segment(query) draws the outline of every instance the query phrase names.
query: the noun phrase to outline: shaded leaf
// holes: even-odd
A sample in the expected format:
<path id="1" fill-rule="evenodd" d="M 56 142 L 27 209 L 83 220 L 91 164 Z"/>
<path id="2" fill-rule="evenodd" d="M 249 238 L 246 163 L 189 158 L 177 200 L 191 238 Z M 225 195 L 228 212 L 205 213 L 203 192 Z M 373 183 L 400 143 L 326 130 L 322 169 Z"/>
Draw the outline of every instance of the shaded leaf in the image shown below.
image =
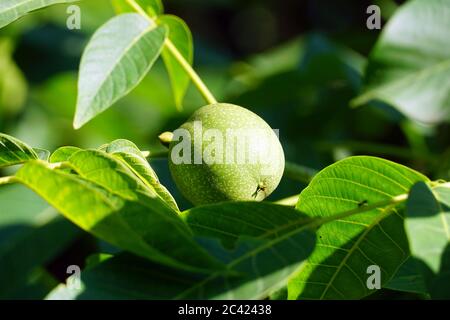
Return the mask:
<path id="1" fill-rule="evenodd" d="M 57 212 L 29 190 L 19 184 L 0 187 L 0 283 L 8 285 L 0 285 L 0 298 L 11 298 L 26 285 L 29 278 L 36 268 L 42 267 L 66 248 L 80 235 L 81 231 L 68 221 L 58 216 Z"/>
<path id="2" fill-rule="evenodd" d="M 384 286 L 386 289 L 423 294 L 427 294 L 427 290 L 424 278 L 420 271 L 417 261 L 410 257 L 406 261 L 400 268 L 394 277 Z"/>
<path id="3" fill-rule="evenodd" d="M 226 264 L 230 273 L 216 273 L 209 275 L 194 274 L 144 261 L 129 255 L 119 255 L 82 273 L 83 289 L 73 295 L 66 287 L 61 287 L 52 294 L 51 298 L 65 297 L 83 299 L 100 298 L 123 299 L 254 299 L 263 297 L 269 293 L 273 287 L 283 283 L 290 274 L 310 253 L 314 247 L 315 237 L 313 230 L 317 222 L 288 207 L 269 204 L 252 202 L 253 203 L 227 203 L 195 208 L 183 213 L 183 217 L 195 231 L 204 247 Z M 227 244 L 228 250 L 220 245 L 217 239 Z M 130 265 L 134 267 L 131 275 L 129 269 Z"/>

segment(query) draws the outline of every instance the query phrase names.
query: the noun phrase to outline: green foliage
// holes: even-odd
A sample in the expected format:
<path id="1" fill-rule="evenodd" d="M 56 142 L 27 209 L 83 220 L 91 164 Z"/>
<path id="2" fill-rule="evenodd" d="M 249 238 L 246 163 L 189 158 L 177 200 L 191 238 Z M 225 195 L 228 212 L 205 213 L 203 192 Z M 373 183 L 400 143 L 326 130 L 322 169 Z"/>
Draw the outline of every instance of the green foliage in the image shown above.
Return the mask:
<path id="1" fill-rule="evenodd" d="M 318 232 L 319 239 L 315 251 L 308 261 L 291 280 L 289 287 L 289 298 L 328 299 L 359 299 L 371 293 L 365 281 L 367 277 L 367 266 L 378 265 L 382 273 L 382 284 L 388 283 L 408 256 L 408 247 L 405 234 L 403 232 L 403 213 L 393 200 L 408 193 L 410 187 L 417 181 L 429 181 L 426 177 L 410 169 L 388 161 L 369 157 L 353 157 L 338 162 L 320 172 L 300 195 L 297 208 L 313 217 L 325 217 L 338 212 L 344 212 L 360 207 L 370 207 L 370 211 L 326 224 Z"/>
<path id="2" fill-rule="evenodd" d="M 152 17 L 154 17 L 163 14 L 164 8 L 161 0 L 135 0 L 136 3 L 147 13 Z M 118 14 L 129 12 L 133 12 L 133 7 L 132 9 L 128 2 L 127 4 L 127 0 L 112 0 L 112 3 L 115 10 Z"/>
<path id="3" fill-rule="evenodd" d="M 450 179 L 448 126 L 449 114 L 449 3 L 443 0 L 412 0 L 398 7 L 391 1 L 378 1 L 388 22 L 377 41 L 375 30 L 358 37 L 361 30 L 327 34 L 309 33 L 280 46 L 245 59 L 231 62 L 226 46 L 238 52 L 243 26 L 233 33 L 233 41 L 220 44 L 221 52 L 196 36 L 200 71 L 221 100 L 247 106 L 280 131 L 286 157 L 299 163 L 286 162 L 284 178 L 268 202 L 225 202 L 190 208 L 170 178 L 166 160 L 156 157 L 165 152 L 156 139 L 158 133 L 175 128 L 202 104 L 216 100 L 192 67 L 194 50 L 191 30 L 181 18 L 165 14 L 161 0 L 99 0 L 81 2 L 83 26 L 80 32 L 66 31 L 65 5 L 46 8 L 0 31 L 0 129 L 15 136 L 0 134 L 0 278 L 0 298 L 97 299 L 353 299 L 385 297 L 386 290 L 379 291 L 368 288 L 368 266 L 380 266 L 382 287 L 397 297 L 407 293 L 419 298 L 449 298 L 450 187 L 444 180 L 432 181 L 419 171 L 434 179 Z M 78 291 L 59 283 L 49 265 L 68 253 L 82 234 L 92 246 L 79 259 L 87 258 L 82 271 L 82 286 Z M 56 4 L 76 2 L 67 0 L 2 0 L 0 4 L 0 28 L 36 10 Z M 196 5 L 206 11 L 224 5 L 223 1 Z M 212 21 L 206 14 L 193 25 L 198 30 Z M 34 53 L 43 58 L 41 64 L 26 65 Z M 375 157 L 354 156 L 360 154 L 382 156 L 408 166 Z M 77 90 L 76 67 L 81 56 Z M 240 183 L 244 176 L 236 175 L 232 183 Z M 359 52 L 367 52 L 376 43 L 367 59 Z M 193 184 L 190 191 L 196 196 L 198 184 Z M 224 11 L 234 12 L 230 1 Z M 245 25 L 252 26 L 252 17 L 245 19 Z M 16 138 L 29 141 L 33 148 Z M 366 104 L 365 108 L 347 108 Z M 258 35 L 270 38 L 269 32 Z"/>
<path id="4" fill-rule="evenodd" d="M 22 183 L 35 191 L 68 218 L 85 230 L 117 246 L 131 251 L 137 254 L 165 264 L 179 266 L 189 269 L 195 269 L 206 270 L 217 265 L 192 239 L 190 231 L 173 210 L 155 195 L 154 191 L 144 185 L 122 164 L 110 156 L 100 151 L 80 151 L 70 157 L 68 165 L 80 175 L 80 177 L 63 172 L 52 170 L 51 165 L 37 161 L 29 162 L 18 171 L 16 178 Z"/>
<path id="5" fill-rule="evenodd" d="M 26 162 L 26 161 L 39 158 L 34 150 L 15 138 L 5 134 L 0 134 L 0 167 L 9 166 Z"/>
<path id="6" fill-rule="evenodd" d="M 407 206 L 407 213 L 405 225 L 409 240 L 411 253 L 414 258 L 418 259 L 422 262 L 419 267 L 421 270 L 427 286 L 427 290 L 432 298 L 441 299 L 450 299 L 450 288 L 448 287 L 450 259 L 450 184 L 443 184 L 431 187 L 424 183 L 417 183 L 411 190 Z"/>
<path id="7" fill-rule="evenodd" d="M 154 170 L 153 170 L 143 154 L 134 143 L 126 140 L 116 140 L 109 144 L 104 146 L 103 147 L 104 151 L 111 154 L 116 157 L 132 171 L 141 181 L 155 192 L 164 201 L 173 209 L 179 211 L 176 201 L 170 193 L 160 182 Z"/>
<path id="8" fill-rule="evenodd" d="M 21 71 L 14 61 L 12 56 L 13 52 L 13 47 L 11 41 L 0 38 L 0 118 L 9 114 L 13 114 L 20 110 L 25 100 L 27 91 L 27 84 Z"/>
<path id="9" fill-rule="evenodd" d="M 52 153 L 49 159 L 50 162 L 55 163 L 61 162 L 68 161 L 71 156 L 75 153 L 81 150 L 81 149 L 76 147 L 66 146 L 67 147 L 62 147 L 57 149 L 56 151 Z"/>
<path id="10" fill-rule="evenodd" d="M 89 270 L 82 276 L 84 289 L 77 293 L 77 298 L 104 297 L 116 298 L 175 299 L 252 299 L 264 297 L 273 287 L 284 281 L 297 266 L 307 257 L 314 247 L 315 237 L 313 230 L 319 223 L 290 208 L 268 204 L 242 203 L 231 203 L 224 205 L 215 205 L 196 208 L 182 214 L 206 248 L 226 265 L 230 273 L 217 272 L 209 275 L 202 275 L 184 272 L 171 268 L 164 268 L 130 256 L 126 258 L 135 266 L 133 278 L 127 280 L 126 271 L 122 270 L 125 257 L 119 255 L 100 264 Z M 111 290 L 101 288 L 109 281 L 108 276 L 110 268 L 116 269 L 111 276 L 118 277 L 117 286 Z M 50 297 L 57 298 L 61 295 L 67 295 L 71 292 L 64 288 L 58 288 Z M 229 249 L 224 249 L 217 240 L 224 240 Z M 228 237 L 234 234 L 233 239 Z M 164 287 L 168 289 L 159 290 Z"/>
<path id="11" fill-rule="evenodd" d="M 0 299 L 9 298 L 13 296 L 26 286 L 33 273 L 44 264 L 49 262 L 60 253 L 68 244 L 72 243 L 81 232 L 68 221 L 61 218 L 56 211 L 29 190 L 21 186 L 5 186 L 0 189 L 0 232 L 0 282 L 8 285 L 0 286 Z M 44 298 L 45 293 L 35 298 Z"/>
<path id="12" fill-rule="evenodd" d="M 407 3 L 395 14 L 384 29 L 382 34 L 370 55 L 365 78 L 365 88 L 363 94 L 354 100 L 353 104 L 358 105 L 366 103 L 374 99 L 389 103 L 410 118 L 427 123 L 437 123 L 450 120 L 449 100 L 450 92 L 450 45 L 447 32 L 450 28 L 450 21 L 448 17 L 450 13 L 450 3 L 445 0 L 431 0 L 427 1 L 415 0 Z"/>
<path id="13" fill-rule="evenodd" d="M 111 20 L 96 32 L 87 47 L 83 55 L 80 67 L 77 108 L 73 127 L 78 128 L 106 109 L 134 88 L 144 77 L 160 54 L 168 31 L 163 27 L 157 27 L 145 18 L 137 14 L 130 13 L 119 16 Z"/>
<path id="14" fill-rule="evenodd" d="M 186 61 L 188 63 L 192 65 L 193 61 L 193 44 L 192 35 L 186 23 L 181 19 L 172 15 L 163 15 L 158 18 L 157 23 L 168 27 L 169 31 L 168 37 L 173 44 L 178 50 L 181 55 Z M 174 57 L 173 53 L 166 48 L 164 48 L 162 52 L 162 57 L 170 77 L 174 93 L 175 101 L 177 108 L 181 110 L 183 99 L 189 86 L 190 79 L 189 75 L 185 73 L 183 67 L 178 60 Z"/>
<path id="15" fill-rule="evenodd" d="M 77 0 L 5 0 L 0 3 L 0 28 L 1 28 L 16 20 L 34 10 L 40 9 L 56 4 L 69 3 L 79 1 Z"/>
<path id="16" fill-rule="evenodd" d="M 285 206 L 255 202 L 245 203 L 233 202 L 193 208 L 180 214 L 156 192 L 154 186 L 156 175 L 137 146 L 126 140 L 117 140 L 96 150 L 84 150 L 72 147 L 59 148 L 50 158 L 53 163 L 30 158 L 12 178 L 33 190 L 65 216 L 83 229 L 116 246 L 152 261 L 126 255 L 136 266 L 135 280 L 146 279 L 139 287 L 133 280 L 124 288 L 118 286 L 127 277 L 123 273 L 123 255 L 96 262 L 86 270 L 82 291 L 73 293 L 60 286 L 49 298 L 66 297 L 78 298 L 99 297 L 124 298 L 238 298 L 245 299 L 265 297 L 284 285 L 290 276 L 288 294 L 290 298 L 361 298 L 371 293 L 364 282 L 367 266 L 375 264 L 381 267 L 383 286 L 391 279 L 409 255 L 406 235 L 403 231 L 402 204 L 407 198 L 409 189 L 418 181 L 430 183 L 426 177 L 408 168 L 382 159 L 370 157 L 352 157 L 339 162 L 318 173 L 307 188 L 301 193 L 296 210 Z M 405 286 L 400 275 L 393 286 L 401 290 L 417 292 L 422 290 Z M 446 185 L 441 183 L 431 187 L 447 202 Z M 110 270 L 114 270 L 115 286 L 102 289 Z M 407 209 L 416 208 L 420 213 L 423 206 L 414 202 L 414 188 Z M 26 150 L 33 150 L 16 139 L 15 144 Z M 171 285 L 171 290 L 159 291 L 163 283 Z M 159 277 L 161 267 L 169 279 Z"/>

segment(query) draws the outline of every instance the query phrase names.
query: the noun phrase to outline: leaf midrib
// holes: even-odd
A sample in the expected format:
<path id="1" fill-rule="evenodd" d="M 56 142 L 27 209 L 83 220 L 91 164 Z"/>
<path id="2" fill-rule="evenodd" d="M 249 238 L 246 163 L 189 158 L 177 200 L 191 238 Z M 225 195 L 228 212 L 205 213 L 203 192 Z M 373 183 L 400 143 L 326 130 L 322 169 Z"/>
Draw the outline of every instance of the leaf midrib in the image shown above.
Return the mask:
<path id="1" fill-rule="evenodd" d="M 407 75 L 399 79 L 393 80 L 385 84 L 380 86 L 376 86 L 372 88 L 368 87 L 368 91 L 357 97 L 351 101 L 351 104 L 357 106 L 367 102 L 372 99 L 377 98 L 377 94 L 387 89 L 392 89 L 402 85 L 406 82 L 413 80 L 416 81 L 429 75 L 434 73 L 433 72 L 444 70 L 450 67 L 450 59 L 446 59 L 436 64 L 417 71 L 414 71 Z"/>
<path id="2" fill-rule="evenodd" d="M 359 247 L 360 243 L 364 240 L 368 233 L 374 229 L 379 223 L 381 221 L 386 217 L 392 213 L 386 210 L 382 213 L 368 226 L 366 228 L 362 234 L 360 235 L 358 239 L 351 248 L 347 251 L 346 255 L 337 268 L 321 295 L 319 299 L 323 300 L 328 291 L 334 282 L 337 276 L 341 271 L 343 267 L 347 264 L 347 261 Z"/>

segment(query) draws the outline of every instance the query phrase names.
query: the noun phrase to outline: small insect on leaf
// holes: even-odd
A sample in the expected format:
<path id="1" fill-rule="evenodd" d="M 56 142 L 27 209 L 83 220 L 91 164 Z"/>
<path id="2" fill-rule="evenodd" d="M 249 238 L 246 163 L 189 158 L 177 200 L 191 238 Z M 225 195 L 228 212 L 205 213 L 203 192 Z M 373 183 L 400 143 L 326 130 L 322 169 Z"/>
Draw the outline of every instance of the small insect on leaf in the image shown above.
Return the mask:
<path id="1" fill-rule="evenodd" d="M 358 207 L 363 207 L 368 205 L 368 201 L 366 200 L 364 200 L 358 203 Z"/>

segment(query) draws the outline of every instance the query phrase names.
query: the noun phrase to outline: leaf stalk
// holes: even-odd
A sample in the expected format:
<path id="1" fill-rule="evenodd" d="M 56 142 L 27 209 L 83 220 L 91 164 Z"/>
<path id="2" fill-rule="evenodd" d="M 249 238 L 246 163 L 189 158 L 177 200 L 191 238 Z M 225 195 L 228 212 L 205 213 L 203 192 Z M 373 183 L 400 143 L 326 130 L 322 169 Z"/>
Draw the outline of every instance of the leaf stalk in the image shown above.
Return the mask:
<path id="1" fill-rule="evenodd" d="M 166 39 L 165 46 L 167 49 L 174 57 L 182 67 L 191 79 L 195 86 L 207 103 L 212 104 L 218 103 L 216 99 L 197 73 L 186 59 L 182 55 L 170 39 Z M 152 22 L 156 25 L 156 21 L 148 14 L 145 11 L 135 0 L 126 0 L 130 7 L 138 13 L 146 18 Z"/>
<path id="2" fill-rule="evenodd" d="M 15 178 L 17 177 L 11 176 L 7 176 L 5 177 L 0 177 L 0 185 L 4 185 L 18 182 L 19 181 Z"/>

